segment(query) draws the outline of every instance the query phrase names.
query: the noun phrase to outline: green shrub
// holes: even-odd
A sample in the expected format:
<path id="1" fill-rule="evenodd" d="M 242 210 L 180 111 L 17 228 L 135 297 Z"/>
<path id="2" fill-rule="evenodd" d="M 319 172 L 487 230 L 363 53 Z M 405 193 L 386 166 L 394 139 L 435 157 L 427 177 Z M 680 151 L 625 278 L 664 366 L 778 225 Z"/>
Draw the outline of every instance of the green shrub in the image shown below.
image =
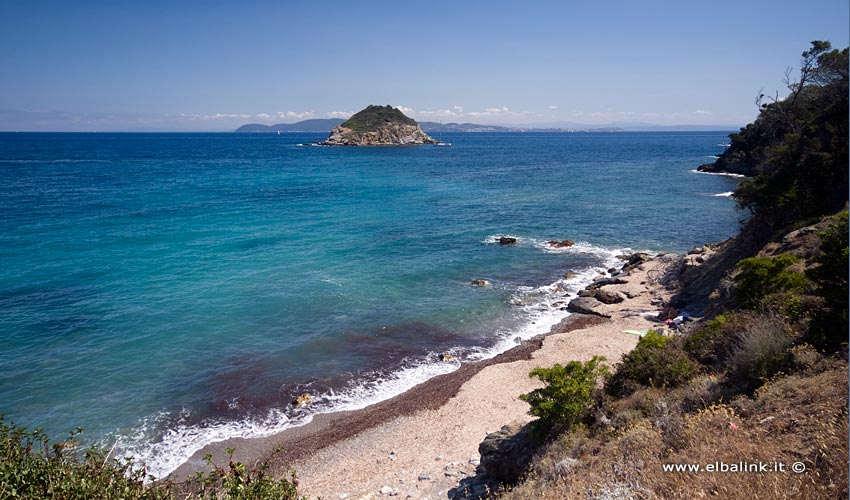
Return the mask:
<path id="1" fill-rule="evenodd" d="M 789 350 L 792 346 L 794 340 L 789 327 L 783 318 L 777 315 L 759 315 L 746 322 L 745 326 L 737 332 L 737 344 L 729 363 L 727 378 L 727 384 L 739 391 L 750 393 L 772 377 L 789 367 L 791 359 Z"/>
<path id="2" fill-rule="evenodd" d="M 540 418 L 533 423 L 532 430 L 539 436 L 547 435 L 552 433 L 569 431 L 586 416 L 595 399 L 599 379 L 608 375 L 608 368 L 601 364 L 606 358 L 595 355 L 591 360 L 584 363 L 573 361 L 564 366 L 557 364 L 550 368 L 536 368 L 529 373 L 529 377 L 536 377 L 544 382 L 546 386 L 518 397 L 531 405 L 530 413 Z"/>
<path id="3" fill-rule="evenodd" d="M 255 467 L 250 469 L 240 462 L 233 460 L 234 448 L 227 448 L 225 452 L 229 455 L 227 469 L 214 463 L 211 455 L 205 456 L 205 461 L 214 468 L 209 474 L 199 472 L 190 482 L 197 492 L 199 500 L 298 500 L 304 497 L 298 497 L 296 473 L 292 470 L 289 481 L 284 478 L 276 481 L 268 476 L 268 463 L 262 463 Z"/>
<path id="4" fill-rule="evenodd" d="M 208 474 L 199 473 L 189 485 L 181 485 L 185 490 L 178 495 L 173 491 L 175 485 L 168 481 L 146 484 L 149 479 L 143 468 L 130 459 L 120 461 L 110 458 L 109 454 L 95 449 L 86 450 L 81 456 L 76 453 L 77 437 L 83 429 L 71 432 L 67 440 L 51 444 L 48 436 L 38 429 L 30 431 L 13 423 L 6 424 L 4 416 L 0 413 L 0 499 L 43 500 L 80 500 L 103 499 L 142 500 L 193 500 L 299 500 L 293 472 L 291 481 L 286 479 L 274 480 L 266 475 L 267 465 L 262 464 L 256 468 L 248 469 L 242 464 L 231 459 L 227 470 L 214 465 L 214 471 Z"/>
<path id="5" fill-rule="evenodd" d="M 817 265 L 805 273 L 815 284 L 817 293 L 826 300 L 826 309 L 816 315 L 810 329 L 809 342 L 822 350 L 834 350 L 847 340 L 848 324 L 848 263 L 850 259 L 848 252 L 848 211 L 844 210 L 834 217 L 834 222 L 826 230 L 819 234 L 821 241 L 819 248 L 820 254 L 814 261 Z"/>
<path id="6" fill-rule="evenodd" d="M 671 338 L 665 337 L 654 331 L 650 331 L 641 339 L 633 350 L 624 356 L 615 373 L 606 383 L 605 391 L 618 398 L 632 393 L 638 388 L 647 386 L 658 387 L 675 387 L 688 381 L 698 370 L 697 366 L 684 351 L 671 342 Z"/>
<path id="7" fill-rule="evenodd" d="M 695 360 L 706 366 L 714 366 L 726 355 L 726 343 L 731 325 L 735 323 L 733 313 L 725 313 L 707 321 L 691 334 L 684 338 L 683 345 L 683 350 Z"/>
<path id="8" fill-rule="evenodd" d="M 741 260 L 737 266 L 740 272 L 735 279 L 736 285 L 735 289 L 736 299 L 741 308 L 754 309 L 768 305 L 768 301 L 771 295 L 779 293 L 801 293 L 806 289 L 808 281 L 803 273 L 787 269 L 792 265 L 799 262 L 798 258 L 790 254 L 782 254 L 775 257 L 754 257 Z"/>
<path id="9" fill-rule="evenodd" d="M 132 461 L 128 460 L 122 463 L 109 459 L 97 450 L 88 450 L 82 460 L 78 460 L 74 453 L 81 429 L 71 433 L 65 441 L 51 444 L 47 435 L 37 429 L 30 431 L 13 423 L 7 424 L 0 414 L 0 499 L 45 499 L 86 500 L 94 498 L 122 498 L 126 500 L 150 500 L 171 498 L 168 486 L 146 487 L 145 482 L 146 477 L 143 469 L 134 467 Z"/>

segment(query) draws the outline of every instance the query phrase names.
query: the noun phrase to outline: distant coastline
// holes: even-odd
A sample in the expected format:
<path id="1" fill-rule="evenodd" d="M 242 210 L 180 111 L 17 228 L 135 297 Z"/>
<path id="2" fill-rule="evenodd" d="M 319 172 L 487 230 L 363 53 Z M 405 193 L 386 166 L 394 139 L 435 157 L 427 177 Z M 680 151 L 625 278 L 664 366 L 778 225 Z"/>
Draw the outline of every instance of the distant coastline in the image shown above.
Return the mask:
<path id="1" fill-rule="evenodd" d="M 622 132 L 626 130 L 619 127 L 584 128 L 578 127 L 573 128 L 557 127 L 542 128 L 534 127 L 520 127 L 489 125 L 470 123 L 440 123 L 427 121 L 418 123 L 424 132 L 470 133 L 483 132 L 500 132 L 504 133 L 515 132 L 583 132 L 606 133 Z M 285 123 L 272 125 L 254 124 L 247 124 L 238 128 L 233 132 L 240 133 L 286 133 L 329 132 L 334 128 L 342 124 L 346 120 L 338 119 L 312 119 L 289 124 Z"/>

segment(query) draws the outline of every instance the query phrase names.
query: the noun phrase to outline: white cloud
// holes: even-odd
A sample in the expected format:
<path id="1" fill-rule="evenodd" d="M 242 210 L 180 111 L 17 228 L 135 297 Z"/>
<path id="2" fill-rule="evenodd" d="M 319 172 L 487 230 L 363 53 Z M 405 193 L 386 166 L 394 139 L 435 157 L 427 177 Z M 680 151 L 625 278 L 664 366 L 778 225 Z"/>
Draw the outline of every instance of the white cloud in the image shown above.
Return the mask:
<path id="1" fill-rule="evenodd" d="M 558 108 L 558 106 L 556 105 L 552 105 L 548 106 L 548 109 L 553 110 L 557 110 Z"/>
<path id="2" fill-rule="evenodd" d="M 256 117 L 262 120 L 269 120 L 271 117 L 272 116 L 267 113 L 260 113 L 256 115 Z"/>
<path id="3" fill-rule="evenodd" d="M 699 115 L 708 116 L 713 115 L 713 112 L 709 110 L 697 109 L 699 110 L 694 111 L 694 113 L 692 114 Z"/>
<path id="4" fill-rule="evenodd" d="M 414 110 L 415 109 L 399 105 L 395 107 L 400 110 L 402 113 L 406 114 L 410 114 L 414 112 Z"/>
<path id="5" fill-rule="evenodd" d="M 350 117 L 350 116 L 354 114 L 352 112 L 344 111 L 334 111 L 327 113 L 327 116 L 331 118 L 342 118 L 346 119 Z"/>
<path id="6" fill-rule="evenodd" d="M 216 120 L 247 119 L 253 116 L 249 114 L 215 113 L 213 114 L 190 114 L 182 113 L 178 116 L 194 121 L 199 120 L 201 121 Z"/>
<path id="7" fill-rule="evenodd" d="M 276 115 L 278 119 L 295 120 L 303 120 L 315 116 L 315 112 L 311 110 L 312 111 L 295 111 L 277 112 Z"/>

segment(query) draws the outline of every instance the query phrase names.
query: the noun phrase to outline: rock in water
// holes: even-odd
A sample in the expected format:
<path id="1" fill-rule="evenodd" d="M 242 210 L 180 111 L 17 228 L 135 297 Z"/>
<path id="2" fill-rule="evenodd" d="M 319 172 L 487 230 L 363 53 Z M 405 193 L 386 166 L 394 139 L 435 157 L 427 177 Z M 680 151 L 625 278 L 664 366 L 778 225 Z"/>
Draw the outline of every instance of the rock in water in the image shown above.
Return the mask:
<path id="1" fill-rule="evenodd" d="M 517 243 L 517 238 L 513 237 L 502 236 L 498 238 L 498 243 L 502 245 L 513 244 Z"/>
<path id="2" fill-rule="evenodd" d="M 338 146 L 364 146 L 437 144 L 435 140 L 423 132 L 416 121 L 406 116 L 399 110 L 390 106 L 370 105 L 354 115 L 345 122 L 333 129 L 327 140 L 318 143 L 319 145 Z"/>
<path id="3" fill-rule="evenodd" d="M 548 241 L 547 244 L 554 248 L 566 248 L 571 247 L 576 243 L 572 240 L 567 239 L 567 240 L 558 241 L 556 240 Z"/>

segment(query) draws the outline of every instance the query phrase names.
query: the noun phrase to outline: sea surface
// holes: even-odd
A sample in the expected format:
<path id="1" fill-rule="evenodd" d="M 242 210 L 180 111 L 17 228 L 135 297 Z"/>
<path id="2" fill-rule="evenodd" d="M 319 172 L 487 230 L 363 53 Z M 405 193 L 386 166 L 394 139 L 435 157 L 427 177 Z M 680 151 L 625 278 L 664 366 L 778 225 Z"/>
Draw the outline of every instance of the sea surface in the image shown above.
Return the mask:
<path id="1" fill-rule="evenodd" d="M 313 413 L 359 408 L 392 396 L 430 377 L 457 369 L 459 361 L 491 357 L 524 339 L 543 332 L 568 314 L 561 307 L 595 276 L 618 263 L 617 255 L 634 251 L 677 252 L 734 235 L 742 218 L 729 195 L 740 179 L 695 173 L 694 169 L 721 152 L 729 131 L 705 133 L 445 134 L 453 146 L 342 148 L 298 146 L 325 138 L 320 134 L 82 134 L 0 133 L 0 413 L 21 425 L 41 427 L 56 439 L 81 425 L 83 441 L 144 460 L 153 475 L 164 477 L 205 444 L 230 437 L 267 435 L 309 421 Z M 304 391 L 314 395 L 311 405 L 296 409 L 290 402 Z M 572 248 L 552 250 L 546 240 L 576 240 Z M 498 245 L 501 234 L 518 238 L 516 245 Z M 492 286 L 471 287 L 472 279 L 487 279 Z M 439 362 L 442 353 L 454 354 L 456 361 Z"/>

